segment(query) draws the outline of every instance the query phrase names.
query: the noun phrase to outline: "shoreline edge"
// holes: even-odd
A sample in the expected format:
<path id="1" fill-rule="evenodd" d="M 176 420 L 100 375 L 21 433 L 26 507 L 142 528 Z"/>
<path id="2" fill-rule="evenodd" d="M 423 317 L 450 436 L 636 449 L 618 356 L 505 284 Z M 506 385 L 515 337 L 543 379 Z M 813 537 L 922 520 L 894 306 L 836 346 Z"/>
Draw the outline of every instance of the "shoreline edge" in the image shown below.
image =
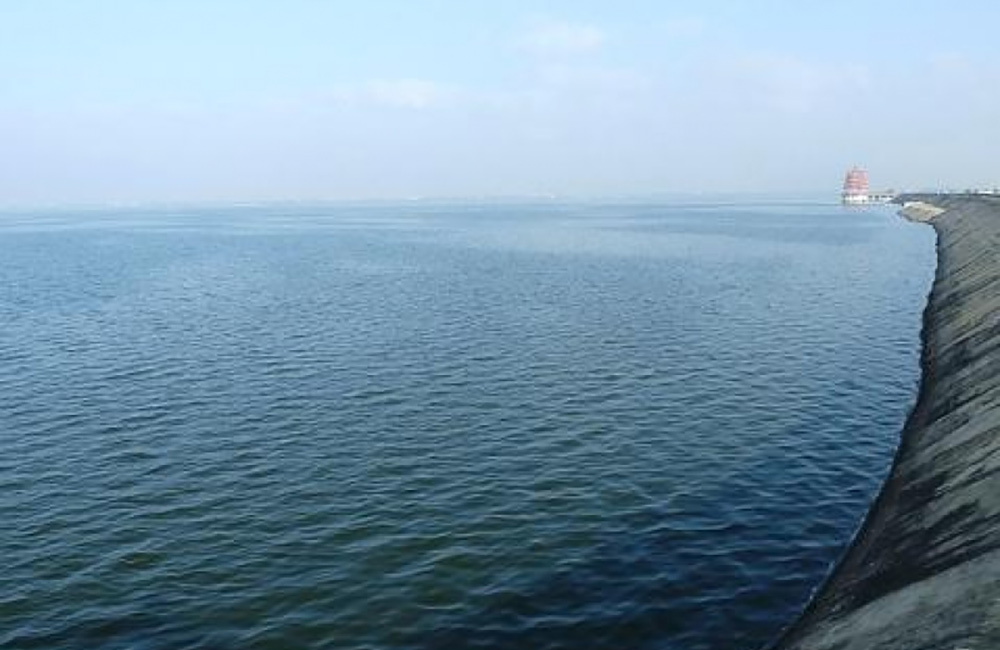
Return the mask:
<path id="1" fill-rule="evenodd" d="M 1000 647 L 1000 198 L 964 195 L 908 194 L 898 198 L 904 218 L 931 225 L 937 234 L 935 278 L 925 307 L 921 335 L 921 376 L 917 400 L 903 428 L 900 443 L 887 478 L 846 551 L 801 614 L 769 648 L 775 650 L 976 650 Z"/>

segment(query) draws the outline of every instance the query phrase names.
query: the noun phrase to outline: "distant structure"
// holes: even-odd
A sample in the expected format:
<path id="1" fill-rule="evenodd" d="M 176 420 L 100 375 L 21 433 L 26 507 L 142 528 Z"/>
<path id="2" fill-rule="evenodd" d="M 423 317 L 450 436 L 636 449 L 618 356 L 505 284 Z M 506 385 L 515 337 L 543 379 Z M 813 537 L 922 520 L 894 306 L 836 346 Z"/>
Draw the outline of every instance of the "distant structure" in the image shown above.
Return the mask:
<path id="1" fill-rule="evenodd" d="M 849 169 L 846 173 L 841 196 L 842 203 L 846 205 L 861 205 L 873 203 L 886 203 L 892 201 L 898 194 L 892 190 L 874 192 L 870 190 L 868 175 L 867 171 L 856 166 Z"/>
<path id="2" fill-rule="evenodd" d="M 844 204 L 856 205 L 857 204 L 865 204 L 869 202 L 869 181 L 867 171 L 857 167 L 852 167 L 846 173 L 841 197 Z"/>

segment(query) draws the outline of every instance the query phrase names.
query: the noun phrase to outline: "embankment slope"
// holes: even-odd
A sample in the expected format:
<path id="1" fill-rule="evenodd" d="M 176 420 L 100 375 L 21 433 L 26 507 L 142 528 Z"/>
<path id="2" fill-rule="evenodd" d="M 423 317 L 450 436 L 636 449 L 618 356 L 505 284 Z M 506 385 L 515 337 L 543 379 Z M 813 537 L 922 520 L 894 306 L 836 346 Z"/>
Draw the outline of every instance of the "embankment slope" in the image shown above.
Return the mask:
<path id="1" fill-rule="evenodd" d="M 924 315 L 921 389 L 916 406 L 907 421 L 891 473 L 846 555 L 800 617 L 774 646 L 776 650 L 961 650 L 1000 649 L 1000 199 L 984 197 L 905 196 L 906 201 L 921 201 L 904 209 L 904 214 L 933 226 L 938 235 L 936 276 Z"/>

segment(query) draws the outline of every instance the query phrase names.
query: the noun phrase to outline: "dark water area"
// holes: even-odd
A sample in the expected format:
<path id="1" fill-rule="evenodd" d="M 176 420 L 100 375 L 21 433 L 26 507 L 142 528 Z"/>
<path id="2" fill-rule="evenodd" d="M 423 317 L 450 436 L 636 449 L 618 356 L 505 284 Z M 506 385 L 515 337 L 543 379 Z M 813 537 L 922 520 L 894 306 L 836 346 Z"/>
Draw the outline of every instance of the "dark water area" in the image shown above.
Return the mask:
<path id="1" fill-rule="evenodd" d="M 5 649 L 282 649 L 724 649 L 760 647 L 793 618 L 847 544 L 884 476 L 918 382 L 920 316 L 934 271 L 933 232 L 898 219 L 889 208 L 854 211 L 817 203 L 565 204 L 412 204 L 2 213 L 0 217 L 0 645 Z"/>

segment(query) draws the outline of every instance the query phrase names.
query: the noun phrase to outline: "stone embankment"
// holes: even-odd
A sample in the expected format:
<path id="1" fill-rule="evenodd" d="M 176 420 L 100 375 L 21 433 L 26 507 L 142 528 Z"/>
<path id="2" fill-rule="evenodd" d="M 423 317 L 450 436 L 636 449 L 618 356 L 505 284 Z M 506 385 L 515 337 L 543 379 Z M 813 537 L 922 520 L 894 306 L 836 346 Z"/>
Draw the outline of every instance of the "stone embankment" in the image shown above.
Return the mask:
<path id="1" fill-rule="evenodd" d="M 922 379 L 917 403 L 905 425 L 899 450 L 888 478 L 845 556 L 802 615 L 774 646 L 775 650 L 969 650 L 1000 649 L 1000 198 L 966 196 L 912 195 L 903 197 L 905 217 L 931 224 L 937 232 L 938 267 L 923 323 Z"/>

